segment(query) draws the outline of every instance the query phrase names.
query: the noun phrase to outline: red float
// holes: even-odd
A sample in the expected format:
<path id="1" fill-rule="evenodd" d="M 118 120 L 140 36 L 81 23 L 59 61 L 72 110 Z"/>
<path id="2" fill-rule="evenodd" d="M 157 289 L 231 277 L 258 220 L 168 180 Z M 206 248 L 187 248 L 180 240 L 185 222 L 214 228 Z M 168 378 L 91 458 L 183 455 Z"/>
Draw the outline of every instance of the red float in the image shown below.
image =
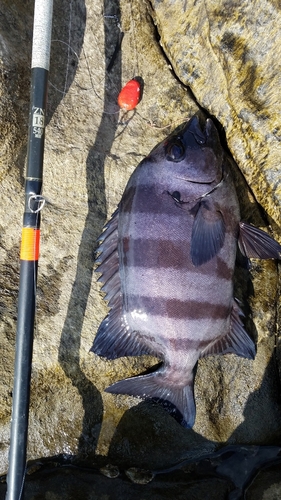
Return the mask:
<path id="1" fill-rule="evenodd" d="M 119 107 L 128 111 L 132 110 L 136 107 L 140 100 L 141 96 L 141 85 L 139 81 L 135 79 L 132 79 L 123 87 L 119 94 L 118 99 L 118 103 Z"/>

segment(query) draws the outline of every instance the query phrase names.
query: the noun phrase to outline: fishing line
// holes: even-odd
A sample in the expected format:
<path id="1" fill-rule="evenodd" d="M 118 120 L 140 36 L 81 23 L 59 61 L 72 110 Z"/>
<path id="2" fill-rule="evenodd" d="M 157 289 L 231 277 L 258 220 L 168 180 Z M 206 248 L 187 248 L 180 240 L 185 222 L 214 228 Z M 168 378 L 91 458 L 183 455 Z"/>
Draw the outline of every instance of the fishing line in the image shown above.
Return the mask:
<path id="1" fill-rule="evenodd" d="M 102 17 L 107 18 L 115 19 L 117 22 L 117 26 L 122 34 L 122 29 L 120 24 L 119 19 L 117 15 L 105 15 Z"/>
<path id="2" fill-rule="evenodd" d="M 24 472 L 22 480 L 22 482 L 19 495 L 18 500 L 21 500 L 24 486 L 25 482 L 25 478 L 27 469 L 27 463 L 26 463 Z"/>
<path id="3" fill-rule="evenodd" d="M 52 43 L 61 43 L 67 47 L 67 59 L 65 72 L 64 85 L 63 89 L 60 88 L 49 78 L 49 85 L 57 92 L 65 96 L 67 93 L 67 84 L 69 72 L 70 56 L 71 52 L 75 56 L 77 63 L 77 67 L 83 61 L 71 45 L 72 13 L 73 0 L 71 0 L 70 9 L 70 17 L 68 27 L 68 41 L 57 39 L 52 40 Z M 121 48 L 121 44 L 125 33 L 122 29 L 118 16 L 114 15 L 104 15 L 103 19 L 111 19 L 115 21 L 119 31 L 119 36 L 113 53 L 105 70 L 108 79 L 112 80 L 109 74 L 114 65 L 117 55 Z M 103 99 L 97 91 L 93 79 L 90 64 L 84 47 L 82 47 L 82 51 L 86 67 L 90 82 L 90 87 L 81 86 L 74 78 L 73 83 L 82 93 L 92 91 L 102 104 Z M 132 46 L 136 68 L 138 68 L 138 63 L 136 39 L 134 35 L 135 31 L 135 22 L 133 16 L 132 6 L 130 5 L 131 30 L 131 36 L 133 36 L 133 42 L 129 44 Z M 112 111 L 104 109 L 98 114 L 114 115 L 120 113 L 120 108 L 117 102 L 118 96 L 121 90 L 116 88 L 115 102 L 114 106 L 116 110 Z M 135 116 L 135 112 L 129 119 L 130 120 L 124 122 L 124 117 L 126 120 L 128 110 L 124 110 L 124 113 L 122 117 L 122 121 L 118 122 L 120 126 L 127 125 L 131 119 Z M 71 96 L 80 95 L 80 91 L 76 93 L 72 91 Z M 97 83 L 101 86 L 104 82 L 104 79 Z M 100 45 L 97 42 L 96 46 L 98 50 Z M 112 86 L 114 87 L 114 82 L 112 82 Z M 143 120 L 146 120 L 142 117 Z"/>
<path id="4" fill-rule="evenodd" d="M 28 200 L 28 209 L 29 209 L 31 213 L 35 213 L 36 215 L 36 227 L 38 224 L 39 216 L 39 212 L 43 209 L 45 204 L 45 200 L 44 196 L 35 194 L 30 196 Z M 34 290 L 35 304 L 36 302 L 36 272 L 35 274 L 36 268 L 36 262 L 34 259 Z M 35 237 L 33 240 L 33 255 L 36 255 L 37 250 L 38 252 L 39 254 L 39 249 L 37 249 L 37 241 Z M 34 210 L 31 205 L 32 200 L 33 202 L 38 202 L 38 208 Z M 36 316 L 36 306 L 35 308 L 35 318 Z"/>
<path id="5" fill-rule="evenodd" d="M 28 202 L 28 207 L 31 212 L 36 214 L 36 226 L 38 226 L 39 213 L 43 208 L 45 204 L 45 199 L 42 195 L 38 195 L 34 194 L 29 197 Z M 38 259 L 37 262 L 33 259 L 33 293 L 35 306 L 34 315 L 34 331 L 37 335 L 38 331 L 37 316 L 37 296 L 36 292 L 37 288 L 36 275 L 36 267 L 38 264 Z M 19 492 L 18 500 L 21 500 L 25 483 L 25 478 L 27 470 L 27 460 L 25 463 L 25 467 L 22 478 L 21 486 Z M 37 248 L 38 242 L 37 238 L 33 236 L 33 247 L 32 252 L 34 257 L 39 249 Z M 34 211 L 31 205 L 32 201 L 38 202 L 39 204 L 37 209 Z M 34 231 L 33 229 L 30 230 Z"/>
<path id="6" fill-rule="evenodd" d="M 121 46 L 124 35 L 124 33 L 122 30 L 118 17 L 115 15 L 104 15 L 104 18 L 112 18 L 116 20 L 117 22 L 117 28 L 118 26 L 120 32 L 119 34 L 119 38 L 116 44 L 115 49 L 111 57 L 111 59 L 108 65 L 107 66 L 106 71 L 109 73 L 111 70 L 115 62 L 117 55 L 121 49 Z"/>
<path id="7" fill-rule="evenodd" d="M 35 194 L 29 196 L 28 203 L 28 208 L 31 213 L 36 213 L 36 226 L 38 226 L 39 214 L 44 207 L 46 200 L 44 196 Z M 33 283 L 35 307 L 34 320 L 34 330 L 35 334 L 38 334 L 37 309 L 37 293 L 36 270 L 36 266 L 38 266 L 38 260 L 37 261 L 33 261 L 34 278 Z M 38 253 L 38 258 L 39 260 L 39 252 L 40 250 L 38 241 L 34 236 L 33 241 L 33 255 L 37 255 L 35 254 Z M 32 208 L 32 203 L 38 203 L 38 207 L 35 209 Z M 24 479 L 23 484 L 24 486 Z M 38 249 L 37 247 L 38 244 Z"/>
<path id="8" fill-rule="evenodd" d="M 86 53 L 83 47 L 82 50 L 85 60 L 88 73 L 91 84 L 91 86 L 87 88 L 81 86 L 78 82 L 74 81 L 75 86 L 83 92 L 86 92 L 93 91 L 98 99 L 103 100 L 96 91 L 93 83 L 90 68 L 86 54 Z M 68 47 L 68 53 L 72 52 L 75 56 L 77 60 L 77 68 L 80 60 L 79 57 L 77 53 L 70 44 L 62 40 L 58 39 L 54 39 L 51 43 L 56 42 L 61 43 Z M 67 95 L 66 89 L 66 85 L 63 90 L 59 89 L 50 79 L 48 84 L 58 92 L 64 96 Z M 73 93 L 74 97 L 80 95 L 80 92 L 76 92 L 78 93 Z M 65 81 L 67 81 L 68 69 L 66 69 L 66 76 Z"/>
<path id="9" fill-rule="evenodd" d="M 73 84 L 82 92 L 72 92 L 72 96 L 79 96 L 81 93 L 93 91 L 95 95 L 102 103 L 103 99 L 98 93 L 93 82 L 91 71 L 87 55 L 83 46 L 82 50 L 84 57 L 87 70 L 91 85 L 90 87 L 82 87 L 74 78 Z M 67 85 L 67 81 L 69 61 L 70 57 L 69 56 L 72 51 L 77 60 L 77 69 L 81 59 L 73 48 L 69 43 L 59 39 L 55 39 L 51 41 L 53 42 L 61 43 L 68 47 L 68 58 L 67 67 L 65 71 L 66 72 L 64 88 L 63 90 L 59 89 L 50 79 L 48 84 L 57 92 L 61 94 L 65 97 L 68 92 L 66 91 Z M 104 113 L 109 115 L 118 114 L 120 110 L 116 102 L 117 110 L 112 112 L 103 110 L 104 111 L 100 111 L 100 116 Z M 118 91 L 116 88 L 116 96 L 118 95 Z M 103 82 L 101 81 L 98 83 L 100 84 Z"/>
<path id="10" fill-rule="evenodd" d="M 63 40 L 59 39 L 54 39 L 50 42 L 52 43 L 56 42 L 64 44 L 68 48 L 67 55 L 67 59 L 66 64 L 64 84 L 64 88 L 62 89 L 58 88 L 49 78 L 49 83 L 51 87 L 53 87 L 56 91 L 65 96 L 67 93 L 67 83 L 69 71 L 70 60 L 70 56 L 71 52 L 73 53 L 76 58 L 77 62 L 77 67 L 79 63 L 79 56 L 71 45 L 71 32 L 72 28 L 73 6 L 73 0 L 71 0 L 70 5 L 70 10 L 68 28 L 68 40 L 67 42 Z M 81 90 L 86 91 L 95 90 L 93 84 L 90 70 L 84 47 L 82 49 L 85 59 L 88 72 L 92 86 L 88 88 L 84 88 L 82 87 L 74 81 L 74 82 Z M 101 100 L 102 100 L 100 96 L 95 92 L 96 96 Z M 97 43 L 97 48 L 99 48 L 98 45 Z M 73 95 L 78 95 L 77 93 Z"/>
<path id="11" fill-rule="evenodd" d="M 70 47 L 71 36 L 72 18 L 72 10 L 73 0 L 71 0 L 70 5 L 70 13 L 69 22 L 68 29 L 69 27 L 68 38 L 68 46 Z M 68 47 L 67 60 L 66 76 L 65 81 L 64 94 L 66 93 L 67 81 L 68 73 L 69 59 L 70 51 Z"/>
<path id="12" fill-rule="evenodd" d="M 133 44 L 134 60 L 136 67 L 135 74 L 138 75 L 139 73 L 138 53 L 137 48 L 136 35 L 135 18 L 135 14 L 133 11 L 132 3 L 130 2 L 129 2 L 131 14 L 131 21 L 133 37 Z"/>
<path id="13" fill-rule="evenodd" d="M 93 90 L 97 98 L 98 97 L 102 102 L 102 99 L 98 94 L 95 89 L 95 87 L 93 81 L 91 72 L 90 67 L 86 53 L 84 48 L 83 46 L 82 50 L 85 58 L 87 70 L 88 70 L 89 77 L 90 79 L 91 87 L 87 89 L 85 88 L 84 90 L 81 86 L 80 88 L 83 90 L 88 91 Z"/>
<path id="14" fill-rule="evenodd" d="M 68 47 L 68 59 L 66 71 L 65 82 L 64 90 L 61 90 L 57 87 L 49 80 L 49 85 L 50 85 L 58 92 L 64 95 L 66 95 L 66 91 L 67 81 L 68 72 L 69 56 L 71 50 L 75 56 L 77 60 L 77 65 L 79 62 L 79 56 L 71 46 L 70 44 L 62 40 L 59 39 L 55 39 L 51 41 L 51 43 L 58 42 L 63 44 Z"/>
<path id="15" fill-rule="evenodd" d="M 68 42 L 58 39 L 52 40 L 52 43 L 55 42 L 64 44 L 67 48 L 67 66 L 65 71 L 64 88 L 60 89 L 50 78 L 49 83 L 56 91 L 65 96 L 67 92 L 67 85 L 69 70 L 70 58 L 70 54 L 73 53 L 77 61 L 77 67 L 82 60 L 71 46 L 71 29 L 72 23 L 70 17 L 69 25 Z M 122 41 L 125 34 L 122 30 L 119 18 L 115 15 L 104 15 L 103 19 L 111 19 L 115 21 L 119 31 L 119 36 L 113 53 L 105 70 L 108 79 L 111 79 L 109 74 L 114 65 L 117 56 L 121 48 Z M 80 85 L 74 78 L 73 84 L 79 88 L 83 92 L 88 92 L 92 90 L 97 98 L 102 102 L 104 101 L 96 90 L 89 62 L 84 48 L 83 46 L 82 51 L 84 58 L 91 85 L 87 88 Z M 121 88 L 116 89 L 115 101 L 114 106 L 117 109 L 113 111 L 103 110 L 100 114 L 106 114 L 111 115 L 118 114 L 120 110 L 123 106 L 117 103 Z M 136 42 L 134 38 L 133 45 L 133 51 L 135 55 L 134 59 L 137 59 L 137 51 Z M 104 82 L 104 79 L 97 83 L 100 85 Z M 130 111 L 132 108 L 127 109 L 124 107 L 124 111 Z M 97 42 L 96 46 L 99 50 L 99 45 Z M 113 88 L 115 82 L 111 81 Z M 78 93 L 72 93 L 72 95 L 78 95 Z M 119 125 L 124 125 L 121 121 Z M 134 32 L 134 23 L 133 25 L 133 34 Z M 136 64 L 138 68 L 138 60 Z M 132 16 L 132 10 L 131 12 L 131 18 Z"/>
<path id="16" fill-rule="evenodd" d="M 90 82 L 90 87 L 81 86 L 75 77 L 72 84 L 78 89 L 78 92 L 71 90 L 71 96 L 78 96 L 85 92 L 92 92 L 102 104 L 104 100 L 96 89 L 96 86 L 93 80 L 91 66 L 89 59 L 83 46 L 81 51 L 83 55 L 83 58 L 80 57 L 71 45 L 71 39 L 73 0 L 70 1 L 70 13 L 68 27 L 68 41 L 57 39 L 52 40 L 52 43 L 60 43 L 67 47 L 67 66 L 65 70 L 64 87 L 62 90 L 49 78 L 49 85 L 57 92 L 64 96 L 68 93 L 67 88 L 67 84 L 69 72 L 70 56 L 72 52 L 77 62 L 77 70 L 79 65 L 84 60 Z M 138 14 L 129 2 L 130 14 L 130 29 L 126 31 L 122 29 L 121 23 L 117 15 L 104 15 L 98 16 L 94 26 L 98 25 L 101 19 L 106 19 L 113 20 L 119 31 L 119 36 L 113 53 L 105 70 L 107 77 L 112 81 L 110 74 L 115 62 L 117 54 L 121 48 L 122 41 L 125 34 L 128 36 L 128 43 L 131 48 L 130 52 L 133 53 L 133 57 L 134 65 L 134 71 L 130 72 L 132 78 L 134 74 L 139 74 L 139 60 L 137 47 L 136 24 L 136 17 Z M 128 125 L 131 119 L 133 119 L 136 113 L 148 126 L 157 130 L 163 130 L 173 126 L 173 123 L 163 126 L 158 126 L 149 119 L 145 118 L 138 111 L 132 110 L 135 112 L 127 119 L 128 110 L 121 110 L 121 118 L 118 124 L 123 127 Z M 109 103 L 109 107 L 114 106 L 115 110 L 111 111 L 105 109 L 96 111 L 100 117 L 104 114 L 109 115 L 114 115 L 119 113 L 120 109 L 117 103 L 117 99 L 121 89 L 116 89 L 115 103 Z M 99 43 L 96 43 L 96 47 L 102 56 Z M 103 85 L 104 79 L 97 82 L 97 85 Z M 115 137 L 117 138 L 123 133 L 124 129 Z M 112 84 L 114 88 L 114 82 Z"/>

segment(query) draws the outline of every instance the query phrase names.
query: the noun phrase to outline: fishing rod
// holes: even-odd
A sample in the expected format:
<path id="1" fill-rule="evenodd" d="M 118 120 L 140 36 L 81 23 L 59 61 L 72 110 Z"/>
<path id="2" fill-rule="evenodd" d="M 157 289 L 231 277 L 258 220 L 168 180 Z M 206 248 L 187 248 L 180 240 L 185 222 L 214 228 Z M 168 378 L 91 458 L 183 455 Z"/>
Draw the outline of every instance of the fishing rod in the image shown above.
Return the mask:
<path id="1" fill-rule="evenodd" d="M 40 212 L 44 204 L 44 200 L 41 194 L 43 175 L 43 165 L 48 74 L 49 69 L 53 5 L 53 0 L 35 0 L 34 11 L 31 75 L 31 89 L 27 162 L 25 185 L 25 200 L 20 257 L 20 273 L 16 340 L 14 374 L 13 400 L 10 437 L 9 466 L 7 478 L 7 487 L 6 500 L 21 500 L 24 485 L 26 466 L 26 456 L 30 394 L 30 386 L 34 328 L 38 261 L 39 257 L 40 229 Z"/>

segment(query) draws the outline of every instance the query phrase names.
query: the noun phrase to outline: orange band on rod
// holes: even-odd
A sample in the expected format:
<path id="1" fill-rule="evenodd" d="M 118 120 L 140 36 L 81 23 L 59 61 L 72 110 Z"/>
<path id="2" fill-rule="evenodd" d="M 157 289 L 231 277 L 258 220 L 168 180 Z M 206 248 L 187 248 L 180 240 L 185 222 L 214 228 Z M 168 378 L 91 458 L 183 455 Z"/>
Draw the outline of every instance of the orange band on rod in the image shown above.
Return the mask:
<path id="1" fill-rule="evenodd" d="M 40 229 L 26 228 L 22 228 L 22 237 L 20 255 L 21 260 L 33 261 L 37 261 L 39 258 L 40 231 Z"/>

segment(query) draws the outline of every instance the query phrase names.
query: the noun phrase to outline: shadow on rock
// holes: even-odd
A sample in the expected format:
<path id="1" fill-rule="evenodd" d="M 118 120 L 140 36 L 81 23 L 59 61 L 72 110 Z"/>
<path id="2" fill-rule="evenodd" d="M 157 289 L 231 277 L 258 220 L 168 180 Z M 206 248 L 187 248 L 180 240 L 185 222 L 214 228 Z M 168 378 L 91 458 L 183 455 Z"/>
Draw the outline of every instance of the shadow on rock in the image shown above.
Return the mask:
<path id="1" fill-rule="evenodd" d="M 204 454 L 213 452 L 216 448 L 216 444 L 206 439 L 192 430 L 184 428 L 159 405 L 151 401 L 144 401 L 132 408 L 125 413 L 120 421 L 115 433 L 112 439 L 108 455 L 109 463 L 118 463 L 120 468 L 137 467 L 152 470 L 158 470 L 167 469 L 184 460 L 190 458 L 194 459 Z"/>
<path id="2" fill-rule="evenodd" d="M 59 353 L 59 361 L 65 373 L 77 388 L 82 398 L 84 411 L 83 427 L 79 442 L 78 455 L 83 456 L 94 453 L 98 440 L 103 414 L 103 405 L 100 393 L 85 375 L 79 365 L 80 361 L 79 356 L 81 332 L 88 298 L 91 286 L 93 270 L 95 243 L 102 230 L 106 217 L 106 206 L 104 176 L 104 161 L 112 146 L 118 122 L 118 114 L 111 115 L 104 113 L 102 117 L 95 141 L 89 152 L 86 165 L 88 204 L 88 213 L 86 218 L 79 249 L 76 274 L 72 290 L 65 322 L 62 332 Z M 105 73 L 105 89 L 104 102 L 105 109 L 111 97 L 113 89 L 121 86 L 121 56 L 119 51 L 114 64 L 114 70 L 109 77 Z M 119 29 L 105 18 L 105 59 L 106 65 L 112 54 L 112 48 L 119 36 Z M 111 1 L 104 1 L 104 14 L 120 18 L 120 12 L 118 3 L 112 5 Z"/>
<path id="3" fill-rule="evenodd" d="M 53 8 L 52 37 L 51 45 L 50 68 L 48 82 L 47 123 L 49 123 L 58 106 L 67 93 L 74 80 L 76 73 L 80 54 L 83 46 L 86 23 L 86 11 L 85 0 L 77 0 L 73 1 L 65 0 L 61 1 L 55 0 Z"/>
<path id="4" fill-rule="evenodd" d="M 274 445 L 281 444 L 281 397 L 280 384 L 278 374 L 278 369 L 276 363 L 275 354 L 273 354 L 266 368 L 262 382 L 259 388 L 251 393 L 247 401 L 243 414 L 245 419 L 243 423 L 238 426 L 227 441 L 230 444 L 234 443 L 245 442 L 245 436 L 247 436 L 247 443 L 251 444 L 268 445 Z"/>

